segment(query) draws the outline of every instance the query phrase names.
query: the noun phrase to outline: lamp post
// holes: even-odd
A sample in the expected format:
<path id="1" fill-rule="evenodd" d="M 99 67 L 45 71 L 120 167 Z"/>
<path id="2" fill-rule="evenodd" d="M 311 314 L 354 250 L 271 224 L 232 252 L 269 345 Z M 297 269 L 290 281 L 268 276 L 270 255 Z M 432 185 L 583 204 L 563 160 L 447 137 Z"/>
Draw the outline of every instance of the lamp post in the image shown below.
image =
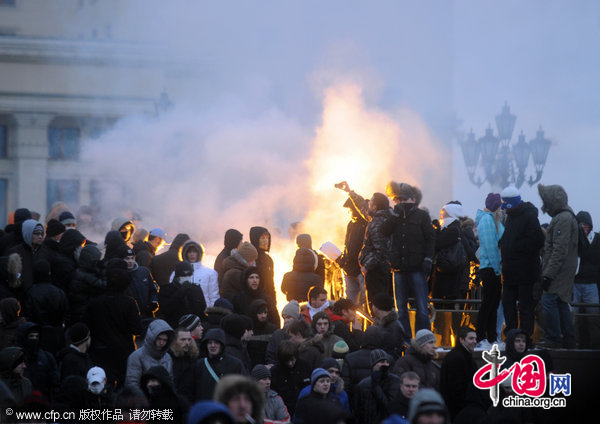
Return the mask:
<path id="1" fill-rule="evenodd" d="M 477 140 L 472 130 L 468 134 L 467 139 L 460 144 L 470 181 L 479 188 L 487 181 L 493 186 L 505 187 L 512 184 L 519 187 L 526 181 L 530 186 L 540 181 L 550 148 L 551 142 L 545 138 L 541 125 L 535 138 L 526 143 L 522 130 L 516 143 L 511 146 L 511 141 L 516 121 L 516 116 L 510 113 L 510 107 L 505 103 L 500 114 L 495 117 L 497 129 L 497 137 L 490 126 L 486 129 L 485 134 Z M 536 175 L 525 179 L 530 155 L 534 164 Z M 477 169 L 481 165 L 483 177 L 480 175 L 476 177 Z"/>

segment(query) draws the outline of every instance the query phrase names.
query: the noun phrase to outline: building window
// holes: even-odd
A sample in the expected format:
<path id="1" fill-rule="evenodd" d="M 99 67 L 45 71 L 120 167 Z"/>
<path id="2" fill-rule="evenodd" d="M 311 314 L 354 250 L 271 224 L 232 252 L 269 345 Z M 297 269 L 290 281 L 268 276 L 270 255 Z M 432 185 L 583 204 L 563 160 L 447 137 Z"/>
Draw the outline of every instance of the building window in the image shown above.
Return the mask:
<path id="1" fill-rule="evenodd" d="M 48 131 L 49 147 L 49 157 L 52 159 L 77 159 L 79 155 L 79 151 L 80 129 L 76 127 L 50 126 Z"/>
<path id="2" fill-rule="evenodd" d="M 8 129 L 5 125 L 0 125 L 0 158 L 6 158 L 7 156 L 8 134 Z"/>
<path id="3" fill-rule="evenodd" d="M 74 180 L 58 179 L 54 180 L 50 179 L 47 183 L 47 210 L 51 210 L 54 203 L 59 202 L 64 202 L 72 208 L 76 209 L 78 205 L 79 189 L 79 180 Z"/>
<path id="4" fill-rule="evenodd" d="M 7 216 L 7 179 L 0 179 L 0 222 L 3 227 L 8 223 Z"/>

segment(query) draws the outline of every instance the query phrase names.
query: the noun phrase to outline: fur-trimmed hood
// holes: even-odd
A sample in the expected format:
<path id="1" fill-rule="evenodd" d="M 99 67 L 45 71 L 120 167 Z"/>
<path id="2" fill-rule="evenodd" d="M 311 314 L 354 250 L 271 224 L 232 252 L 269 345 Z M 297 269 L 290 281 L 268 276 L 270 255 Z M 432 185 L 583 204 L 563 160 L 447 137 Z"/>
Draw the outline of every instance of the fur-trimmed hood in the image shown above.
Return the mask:
<path id="1" fill-rule="evenodd" d="M 188 240 L 183 243 L 182 248 L 181 255 L 184 260 L 187 260 L 186 255 L 189 249 L 191 249 L 195 248 L 198 252 L 199 253 L 197 262 L 202 262 L 202 260 L 204 256 L 204 249 L 202 245 L 200 243 L 193 240 Z"/>
<path id="2" fill-rule="evenodd" d="M 263 413 L 265 402 L 265 394 L 256 381 L 246 376 L 238 375 L 226 375 L 216 385 L 214 393 L 214 400 L 223 404 L 227 404 L 232 397 L 238 394 L 243 393 L 247 395 L 252 403 L 252 418 L 255 423 L 263 423 Z"/>
<path id="3" fill-rule="evenodd" d="M 546 213 L 552 217 L 564 210 L 572 211 L 568 204 L 568 195 L 562 186 L 558 185 L 546 185 L 538 184 L 538 191 L 543 203 L 541 208 L 542 212 Z"/>

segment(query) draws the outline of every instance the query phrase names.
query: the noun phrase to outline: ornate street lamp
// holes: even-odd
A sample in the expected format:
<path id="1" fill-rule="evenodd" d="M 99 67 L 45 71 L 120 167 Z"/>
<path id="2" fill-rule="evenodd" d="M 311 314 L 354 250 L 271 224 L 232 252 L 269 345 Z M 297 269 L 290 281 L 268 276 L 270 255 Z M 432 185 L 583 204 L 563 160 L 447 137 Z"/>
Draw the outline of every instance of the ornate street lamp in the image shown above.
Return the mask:
<path id="1" fill-rule="evenodd" d="M 477 140 L 472 130 L 468 134 L 467 140 L 460 144 L 470 181 L 479 188 L 486 181 L 494 186 L 504 187 L 513 184 L 519 187 L 526 181 L 526 172 L 531 154 L 536 172 L 535 180 L 532 176 L 527 180 L 528 184 L 532 185 L 540 181 L 550 148 L 551 142 L 544 138 L 544 133 L 540 126 L 536 138 L 527 143 L 525 139 L 525 135 L 521 132 L 516 143 L 511 147 L 511 141 L 516 121 L 516 116 L 510 113 L 510 107 L 505 103 L 500 114 L 495 117 L 498 135 L 494 135 L 493 129 L 489 126 L 482 137 Z M 477 166 L 481 166 L 484 177 L 476 176 Z"/>

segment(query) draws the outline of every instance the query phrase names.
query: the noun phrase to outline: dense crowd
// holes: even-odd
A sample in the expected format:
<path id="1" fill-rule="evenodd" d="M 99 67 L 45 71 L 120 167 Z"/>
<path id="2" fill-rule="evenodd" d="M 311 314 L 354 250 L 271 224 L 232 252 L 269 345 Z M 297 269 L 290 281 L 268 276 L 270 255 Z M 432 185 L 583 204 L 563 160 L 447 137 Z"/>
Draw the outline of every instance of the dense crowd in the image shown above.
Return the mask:
<path id="1" fill-rule="evenodd" d="M 488 392 L 477 389 L 472 383 L 476 368 L 473 351 L 499 345 L 508 361 L 502 366 L 508 368 L 533 348 L 575 348 L 587 335 L 575 335 L 570 302 L 597 304 L 600 278 L 600 240 L 588 212 L 574 213 L 562 186 L 538 186 L 544 212 L 553 218 L 546 228 L 540 225 L 537 209 L 512 186 L 487 196 L 475 219 L 468 218 L 458 200 L 444 205 L 437 220 L 420 206 L 422 194 L 416 186 L 393 182 L 367 201 L 343 182 L 335 186 L 349 194 L 345 206 L 351 214 L 342 255 L 332 259 L 313 249 L 310 234 L 299 234 L 291 271 L 276 283 L 271 255 L 271 235 L 266 227 L 251 227 L 246 242 L 241 231 L 228 229 L 213 268 L 203 265 L 204 245 L 181 232 L 170 241 L 163 229 L 137 229 L 133 219 L 117 217 L 101 242 L 92 242 L 85 233 L 90 221 L 65 209 L 51 211 L 44 222 L 26 207 L 15 210 L 0 237 L 0 404 L 29 411 L 123 410 L 129 414 L 116 422 L 263 423 L 470 423 L 492 418 L 500 422 L 550 422 L 551 417 L 533 409 L 525 412 L 493 405 Z M 433 322 L 428 309 L 432 298 L 437 309 L 458 311 L 475 286 L 482 302 L 475 319 L 464 313 L 439 312 Z M 345 296 L 335 299 L 328 294 L 327 269 L 333 267 L 343 269 Z M 541 325 L 545 337 L 534 345 L 534 330 Z M 277 305 L 277 289 L 287 296 L 287 305 Z M 132 417 L 133 411 L 154 410 L 154 415 Z M 409 313 L 409 300 L 415 312 L 413 329 Z M 502 396 L 514 395 L 504 386 Z M 544 326 L 535 320 L 539 312 Z"/>

